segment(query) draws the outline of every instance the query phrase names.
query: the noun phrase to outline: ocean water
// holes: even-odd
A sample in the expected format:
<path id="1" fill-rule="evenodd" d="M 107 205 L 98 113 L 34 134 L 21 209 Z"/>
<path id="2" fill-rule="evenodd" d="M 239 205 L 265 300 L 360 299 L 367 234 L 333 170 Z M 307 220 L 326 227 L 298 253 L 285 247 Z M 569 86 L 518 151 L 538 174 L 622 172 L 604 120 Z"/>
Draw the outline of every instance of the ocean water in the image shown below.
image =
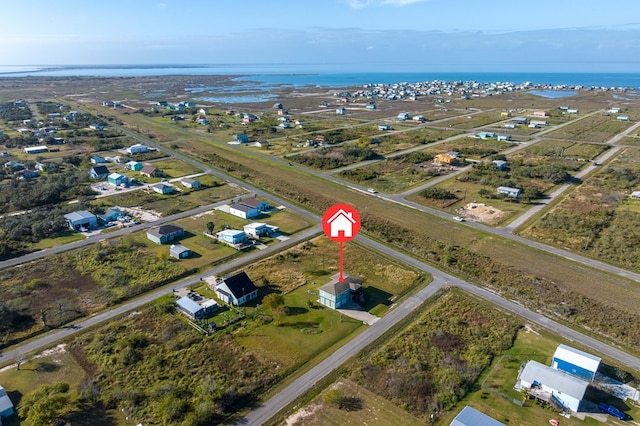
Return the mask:
<path id="1" fill-rule="evenodd" d="M 27 77 L 31 76 L 64 77 L 78 76 L 123 77 L 177 75 L 222 75 L 235 76 L 234 81 L 258 91 L 276 85 L 285 85 L 293 87 L 348 87 L 372 84 L 416 83 L 436 80 L 447 81 L 506 82 L 518 84 L 529 82 L 533 84 L 541 84 L 595 87 L 622 87 L 640 90 L 640 73 L 539 73 L 511 72 L 354 72 L 331 71 L 331 66 L 307 64 L 220 64 L 216 65 L 125 65 L 101 66 L 0 66 L 0 77 Z"/>

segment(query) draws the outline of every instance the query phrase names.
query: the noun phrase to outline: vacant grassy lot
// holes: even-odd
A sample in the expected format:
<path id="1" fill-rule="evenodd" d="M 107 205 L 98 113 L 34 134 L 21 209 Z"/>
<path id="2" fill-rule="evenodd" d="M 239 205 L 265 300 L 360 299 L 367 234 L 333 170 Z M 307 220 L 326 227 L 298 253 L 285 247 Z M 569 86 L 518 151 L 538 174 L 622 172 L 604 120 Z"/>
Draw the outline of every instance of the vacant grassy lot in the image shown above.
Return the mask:
<path id="1" fill-rule="evenodd" d="M 626 121 L 621 121 L 612 116 L 595 114 L 589 117 L 578 120 L 573 123 L 547 134 L 549 137 L 561 139 L 568 139 L 580 141 L 600 142 L 604 142 L 619 133 L 630 127 L 633 123 Z"/>
<path id="2" fill-rule="evenodd" d="M 424 425 L 429 424 L 398 407 L 386 399 L 347 379 L 341 378 L 320 394 L 310 403 L 287 418 L 287 425 L 323 426 L 328 425 L 342 426 L 347 425 L 377 426 L 400 425 Z M 352 398 L 352 406 L 347 409 L 342 409 L 325 401 L 330 391 L 337 391 L 340 395 Z"/>
<path id="3" fill-rule="evenodd" d="M 415 322 L 372 351 L 361 354 L 349 369 L 348 378 L 372 392 L 385 398 L 426 422 L 434 410 L 451 411 L 461 399 L 474 388 L 474 384 L 482 371 L 490 365 L 493 359 L 512 346 L 519 325 L 517 319 L 505 315 L 476 300 L 455 291 L 446 294 L 426 309 Z"/>
<path id="4" fill-rule="evenodd" d="M 439 124 L 450 127 L 450 128 L 468 130 L 484 126 L 509 119 L 501 116 L 499 111 L 477 112 L 469 111 L 467 115 L 460 117 L 453 118 L 449 120 L 443 121 Z"/>
<path id="5" fill-rule="evenodd" d="M 515 145 L 512 143 L 501 141 L 494 139 L 483 139 L 472 137 L 463 137 L 426 147 L 423 152 L 436 153 L 444 153 L 452 151 L 460 152 L 465 158 L 476 159 L 482 158 L 491 155 L 496 154 Z"/>
<path id="6" fill-rule="evenodd" d="M 422 127 L 422 128 L 400 132 L 395 132 L 378 136 L 379 143 L 376 146 L 376 151 L 383 155 L 387 155 L 391 153 L 415 147 L 420 145 L 424 145 L 436 142 L 462 133 L 463 132 L 451 129 L 439 129 Z"/>
<path id="7" fill-rule="evenodd" d="M 202 170 L 182 161 L 178 159 L 173 158 L 171 159 L 155 161 L 151 164 L 156 168 L 162 171 L 164 178 L 177 178 L 202 172 Z"/>
<path id="8" fill-rule="evenodd" d="M 368 186 L 385 193 L 398 193 L 425 182 L 434 177 L 447 173 L 448 168 L 434 166 L 432 162 L 433 154 L 421 151 L 417 151 L 408 154 L 404 154 L 385 159 L 381 161 L 361 167 L 342 171 L 337 174 L 342 178 L 363 185 Z"/>
<path id="9" fill-rule="evenodd" d="M 523 232 L 523 235 L 614 263 L 636 270 L 640 269 L 640 257 L 636 256 L 633 248 L 636 240 L 635 223 L 640 216 L 634 200 L 628 199 L 628 195 L 640 185 L 638 178 L 640 154 L 638 150 L 630 148 L 622 152 L 605 167 L 600 169 L 576 190 Z"/>
<path id="10" fill-rule="evenodd" d="M 245 191 L 234 185 L 221 185 L 219 181 L 214 178 L 209 180 L 206 176 L 198 178 L 203 185 L 203 189 L 191 190 L 187 188 L 180 188 L 184 191 L 178 193 L 162 195 L 150 190 L 142 189 L 120 193 L 110 196 L 101 198 L 93 201 L 93 204 L 104 206 L 106 208 L 113 206 L 130 207 L 141 207 L 145 209 L 154 211 L 161 215 L 166 216 L 224 200 L 233 198 L 237 196 L 245 194 Z"/>

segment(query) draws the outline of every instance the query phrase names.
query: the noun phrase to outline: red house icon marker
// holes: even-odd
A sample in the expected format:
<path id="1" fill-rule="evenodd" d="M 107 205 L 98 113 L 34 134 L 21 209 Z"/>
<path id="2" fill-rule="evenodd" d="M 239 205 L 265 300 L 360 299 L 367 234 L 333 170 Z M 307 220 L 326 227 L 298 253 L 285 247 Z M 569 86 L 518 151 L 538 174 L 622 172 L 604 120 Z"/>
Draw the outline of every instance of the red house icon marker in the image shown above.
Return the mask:
<path id="1" fill-rule="evenodd" d="M 326 222 L 330 225 L 330 229 L 329 236 L 332 238 L 340 238 L 340 232 L 343 238 L 353 238 L 353 228 L 356 223 L 356 219 L 353 218 L 353 212 L 347 212 L 342 209 L 340 209 L 330 217 Z"/>

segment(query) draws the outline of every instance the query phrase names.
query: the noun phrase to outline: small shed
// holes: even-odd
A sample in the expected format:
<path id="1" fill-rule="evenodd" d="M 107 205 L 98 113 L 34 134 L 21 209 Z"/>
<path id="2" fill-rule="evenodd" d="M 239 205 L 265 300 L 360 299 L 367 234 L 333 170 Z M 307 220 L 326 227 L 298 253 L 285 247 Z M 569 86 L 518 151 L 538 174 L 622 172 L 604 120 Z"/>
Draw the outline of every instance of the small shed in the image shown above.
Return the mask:
<path id="1" fill-rule="evenodd" d="M 567 373 L 582 379 L 590 381 L 593 380 L 601 362 L 601 358 L 563 344 L 559 344 L 553 356 L 552 365 L 553 368 Z"/>
<path id="2" fill-rule="evenodd" d="M 170 248 L 169 252 L 170 256 L 177 259 L 181 259 L 188 258 L 191 254 L 191 250 L 185 246 L 181 245 L 177 244 L 179 245 L 171 245 Z"/>
<path id="3" fill-rule="evenodd" d="M 182 178 L 181 183 L 184 186 L 191 189 L 200 188 L 202 183 L 198 180 L 190 178 Z"/>
<path id="4" fill-rule="evenodd" d="M 450 424 L 450 426 L 505 426 L 505 424 L 500 422 L 489 416 L 469 406 L 465 406 L 460 412 L 453 420 Z"/>
<path id="5" fill-rule="evenodd" d="M 512 136 L 509 134 L 498 134 L 497 137 L 497 141 L 511 141 Z"/>

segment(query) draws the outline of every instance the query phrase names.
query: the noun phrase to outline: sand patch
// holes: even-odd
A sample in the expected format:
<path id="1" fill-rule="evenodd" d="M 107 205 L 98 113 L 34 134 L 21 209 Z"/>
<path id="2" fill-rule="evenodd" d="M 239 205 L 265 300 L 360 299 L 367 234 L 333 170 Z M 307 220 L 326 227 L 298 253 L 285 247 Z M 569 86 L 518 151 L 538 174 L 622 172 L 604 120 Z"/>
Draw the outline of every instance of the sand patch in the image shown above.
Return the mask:
<path id="1" fill-rule="evenodd" d="M 488 223 L 494 223 L 500 220 L 505 214 L 503 211 L 492 206 L 488 206 L 483 203 L 470 203 L 465 206 L 457 210 L 458 214 L 467 220 L 475 222 Z"/>

